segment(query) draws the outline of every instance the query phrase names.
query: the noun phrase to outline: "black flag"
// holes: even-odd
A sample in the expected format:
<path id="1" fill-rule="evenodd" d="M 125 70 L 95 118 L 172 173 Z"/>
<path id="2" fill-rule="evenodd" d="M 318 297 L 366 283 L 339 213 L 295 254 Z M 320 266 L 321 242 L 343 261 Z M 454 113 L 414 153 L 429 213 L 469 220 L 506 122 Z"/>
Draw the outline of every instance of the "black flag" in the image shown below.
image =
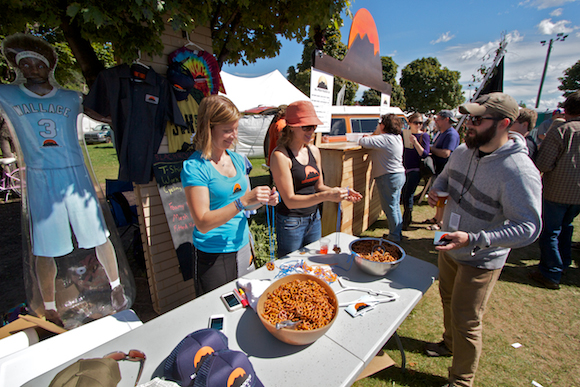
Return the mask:
<path id="1" fill-rule="evenodd" d="M 489 79 L 487 80 L 486 84 L 481 91 L 479 95 L 488 94 L 494 92 L 503 92 L 504 65 L 504 58 L 503 56 L 498 65 L 492 70 L 493 72 Z"/>

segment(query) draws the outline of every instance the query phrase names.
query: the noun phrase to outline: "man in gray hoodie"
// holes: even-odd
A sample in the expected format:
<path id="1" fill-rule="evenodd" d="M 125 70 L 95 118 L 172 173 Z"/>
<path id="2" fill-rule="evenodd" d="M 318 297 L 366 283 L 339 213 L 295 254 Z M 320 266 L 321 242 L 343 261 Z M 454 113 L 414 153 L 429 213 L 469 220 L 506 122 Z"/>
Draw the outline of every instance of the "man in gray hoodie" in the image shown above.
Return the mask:
<path id="1" fill-rule="evenodd" d="M 536 239 L 541 229 L 541 196 L 542 186 L 539 172 L 528 155 L 526 144 L 522 136 L 516 133 L 509 133 L 509 128 L 519 115 L 518 105 L 511 96 L 501 93 L 492 93 L 479 97 L 475 102 L 460 106 L 460 113 L 469 114 L 465 142 L 454 151 L 441 175 L 437 178 L 429 195 L 429 205 L 435 206 L 439 191 L 448 192 L 449 198 L 443 215 L 443 228 L 447 233 L 444 239 L 444 245 L 438 246 L 439 286 L 444 312 L 444 326 L 443 341 L 436 343 L 427 343 L 425 349 L 428 356 L 453 356 L 452 365 L 449 369 L 449 386 L 472 386 L 482 349 L 482 325 L 483 311 L 511 249 L 528 245 Z"/>

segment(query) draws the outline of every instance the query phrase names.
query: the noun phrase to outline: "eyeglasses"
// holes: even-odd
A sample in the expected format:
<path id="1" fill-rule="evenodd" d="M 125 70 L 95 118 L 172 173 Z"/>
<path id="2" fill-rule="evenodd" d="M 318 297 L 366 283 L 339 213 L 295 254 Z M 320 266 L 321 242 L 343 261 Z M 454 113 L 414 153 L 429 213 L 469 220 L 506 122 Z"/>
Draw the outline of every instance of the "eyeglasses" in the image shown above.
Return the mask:
<path id="1" fill-rule="evenodd" d="M 312 131 L 310 130 L 315 130 L 317 126 L 315 125 L 311 125 L 309 126 L 302 126 L 302 130 L 305 132 Z"/>
<path id="2" fill-rule="evenodd" d="M 120 351 L 114 352 L 103 357 L 106 358 L 111 358 L 117 361 L 125 360 L 135 362 L 140 362 L 140 365 L 135 384 L 136 387 L 139 381 L 142 374 L 144 363 L 146 359 L 146 355 L 142 351 L 136 350 L 130 350 L 128 354 Z"/>
<path id="3" fill-rule="evenodd" d="M 412 124 L 419 125 L 423 125 L 423 122 L 421 121 L 415 121 L 413 122 L 412 123 Z"/>
<path id="4" fill-rule="evenodd" d="M 504 119 L 504 118 L 487 117 L 475 116 L 470 116 L 466 119 L 474 126 L 479 126 L 482 124 L 483 120 L 487 120 L 500 121 Z"/>

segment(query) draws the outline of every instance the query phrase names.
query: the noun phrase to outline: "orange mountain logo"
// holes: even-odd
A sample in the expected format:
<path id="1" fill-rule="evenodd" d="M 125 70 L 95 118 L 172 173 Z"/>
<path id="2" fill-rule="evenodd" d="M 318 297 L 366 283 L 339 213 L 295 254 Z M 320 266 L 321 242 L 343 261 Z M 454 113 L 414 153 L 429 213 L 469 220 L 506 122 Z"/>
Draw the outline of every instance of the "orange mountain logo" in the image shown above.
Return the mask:
<path id="1" fill-rule="evenodd" d="M 305 172 L 306 178 L 302 181 L 302 185 L 303 184 L 315 181 L 319 179 L 320 175 L 318 171 L 313 167 L 309 165 L 308 164 L 305 168 Z"/>
<path id="2" fill-rule="evenodd" d="M 378 55 L 380 46 L 379 43 L 379 39 L 377 30 L 376 25 L 372 16 L 368 10 L 363 8 L 358 11 L 355 16 L 352 23 L 349 35 L 349 39 L 348 48 L 350 49 L 357 36 L 359 36 L 362 41 L 365 35 L 366 35 L 369 41 L 374 47 L 374 55 Z"/>
<path id="3" fill-rule="evenodd" d="M 228 379 L 227 383 L 227 387 L 238 387 L 242 386 L 244 382 L 248 379 L 248 376 L 246 372 L 243 368 L 239 367 L 232 371 Z"/>
<path id="4" fill-rule="evenodd" d="M 58 143 L 55 141 L 51 139 L 48 139 L 43 142 L 43 147 L 58 146 Z"/>
<path id="5" fill-rule="evenodd" d="M 196 369 L 199 363 L 200 365 L 200 361 L 206 356 L 209 355 L 214 352 L 215 352 L 214 349 L 208 346 L 204 346 L 197 351 L 194 357 L 194 366 Z"/>
<path id="6" fill-rule="evenodd" d="M 240 192 L 242 189 L 239 183 L 236 183 L 234 187 L 233 192 L 234 193 Z"/>

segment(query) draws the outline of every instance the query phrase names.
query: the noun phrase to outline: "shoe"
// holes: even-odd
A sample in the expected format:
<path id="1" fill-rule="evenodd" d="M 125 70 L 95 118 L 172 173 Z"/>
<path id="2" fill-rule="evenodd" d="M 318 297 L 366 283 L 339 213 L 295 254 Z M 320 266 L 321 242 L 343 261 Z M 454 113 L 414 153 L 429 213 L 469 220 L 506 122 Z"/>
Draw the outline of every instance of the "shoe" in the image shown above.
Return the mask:
<path id="1" fill-rule="evenodd" d="M 452 356 L 452 352 L 447 347 L 444 343 L 444 341 L 440 341 L 442 342 L 434 343 L 426 343 L 424 347 L 425 354 L 430 357 L 448 357 Z"/>
<path id="2" fill-rule="evenodd" d="M 47 309 L 44 316 L 46 320 L 51 322 L 61 327 L 64 327 L 63 321 L 61 320 L 60 316 L 57 311 L 51 309 Z"/>
<path id="3" fill-rule="evenodd" d="M 124 293 L 124 291 L 122 285 L 117 285 L 111 292 L 111 304 L 114 310 L 118 312 L 119 311 L 126 309 L 127 306 L 129 302 Z"/>
<path id="4" fill-rule="evenodd" d="M 560 288 L 559 284 L 548 279 L 542 274 L 538 271 L 534 271 L 529 274 L 529 278 L 539 283 L 548 289 L 555 290 L 561 289 Z"/>
<path id="5" fill-rule="evenodd" d="M 443 225 L 439 223 L 435 223 L 427 227 L 427 231 L 428 230 L 434 231 L 441 230 L 442 226 Z"/>
<path id="6" fill-rule="evenodd" d="M 437 220 L 435 218 L 431 218 L 431 219 L 424 220 L 424 221 L 420 223 L 422 224 L 437 224 Z"/>

